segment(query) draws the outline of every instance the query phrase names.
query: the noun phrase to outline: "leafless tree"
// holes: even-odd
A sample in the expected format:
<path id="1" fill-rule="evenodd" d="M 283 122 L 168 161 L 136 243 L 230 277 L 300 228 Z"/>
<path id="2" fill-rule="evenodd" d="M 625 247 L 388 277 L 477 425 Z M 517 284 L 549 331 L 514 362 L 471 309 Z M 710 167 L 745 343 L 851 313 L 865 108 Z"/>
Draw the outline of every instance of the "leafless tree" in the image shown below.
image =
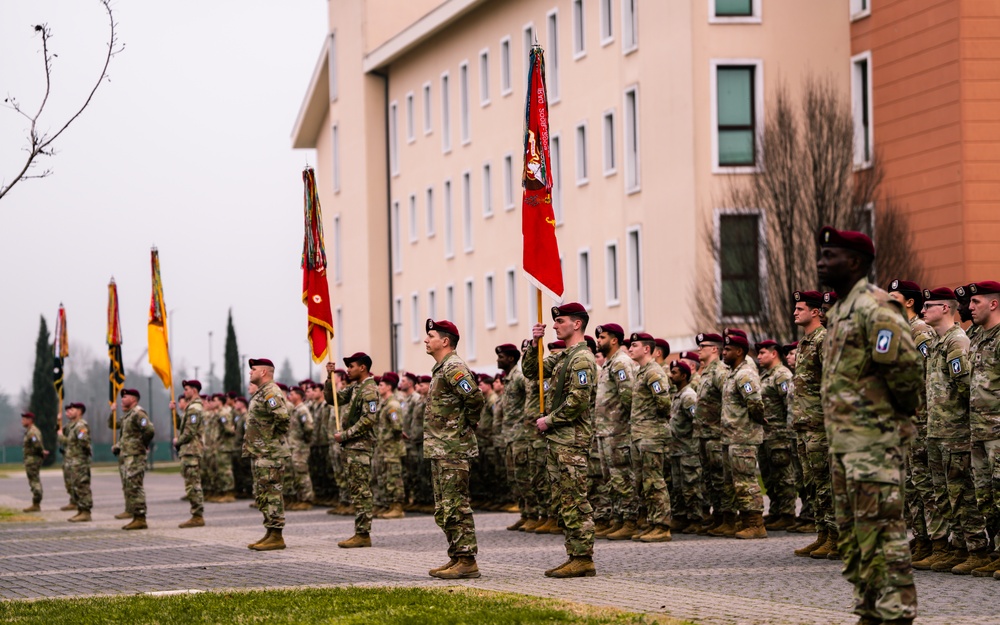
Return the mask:
<path id="1" fill-rule="evenodd" d="M 711 251 L 714 263 L 701 274 L 698 285 L 715 284 L 717 289 L 696 288 L 694 293 L 696 332 L 715 326 L 738 325 L 758 339 L 767 337 L 790 342 L 798 335 L 791 316 L 793 291 L 819 289 L 815 263 L 817 251 L 816 233 L 823 225 L 866 231 L 876 237 L 878 254 L 874 276 L 880 284 L 894 277 L 919 280 L 922 272 L 914 253 L 907 221 L 897 202 L 882 192 L 883 170 L 878 152 L 871 154 L 870 166 L 855 172 L 854 161 L 855 140 L 852 111 L 829 78 L 808 77 L 797 108 L 784 84 L 775 89 L 759 140 L 758 157 L 762 165 L 756 174 L 730 176 L 721 202 L 715 204 L 731 208 L 724 217 L 727 228 L 717 227 L 715 216 L 710 216 L 702 226 L 702 236 Z M 726 280 L 718 280 L 716 267 Z"/>
<path id="2" fill-rule="evenodd" d="M 124 48 L 124 44 L 119 44 L 116 32 L 117 27 L 109 0 L 99 0 L 107 14 L 109 29 L 107 51 L 99 76 L 80 107 L 54 132 L 46 132 L 40 128 L 40 122 L 51 94 L 52 64 L 57 55 L 49 49 L 49 44 L 52 34 L 47 24 L 39 24 L 32 27 L 41 38 L 45 80 L 45 90 L 39 106 L 33 113 L 25 109 L 17 98 L 9 94 L 5 97 L 4 106 L 22 116 L 28 124 L 27 133 L 28 144 L 24 149 L 27 156 L 21 168 L 9 183 L 5 181 L 0 184 L 0 200 L 19 182 L 27 179 L 47 177 L 52 174 L 52 168 L 46 168 L 37 173 L 32 173 L 39 157 L 52 157 L 55 153 L 53 143 L 83 112 L 90 104 L 97 90 L 108 78 L 108 68 L 112 58 Z"/>

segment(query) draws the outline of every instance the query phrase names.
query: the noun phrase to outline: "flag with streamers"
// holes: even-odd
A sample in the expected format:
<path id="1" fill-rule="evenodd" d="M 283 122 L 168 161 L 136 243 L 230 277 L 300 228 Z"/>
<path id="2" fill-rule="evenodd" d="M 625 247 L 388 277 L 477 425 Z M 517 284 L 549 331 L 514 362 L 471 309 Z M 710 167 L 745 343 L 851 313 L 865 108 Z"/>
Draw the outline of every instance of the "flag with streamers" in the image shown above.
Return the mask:
<path id="1" fill-rule="evenodd" d="M 172 388 L 172 373 L 168 346 L 167 317 L 160 274 L 158 251 L 155 247 L 151 250 L 152 290 L 148 326 L 148 356 L 149 362 L 153 369 L 160 378 L 165 388 Z"/>
<path id="2" fill-rule="evenodd" d="M 108 354 L 110 363 L 109 372 L 109 404 L 113 407 L 117 400 L 118 395 L 124 386 L 125 380 L 125 374 L 122 359 L 122 343 L 117 288 L 113 277 L 108 286 L 107 336 Z"/>
<path id="3" fill-rule="evenodd" d="M 318 363 L 329 355 L 329 341 L 334 332 L 327 277 L 326 273 L 327 263 L 323 233 L 321 209 L 313 169 L 307 166 L 303 172 L 304 191 L 305 233 L 302 257 L 303 280 L 302 301 L 307 306 L 308 336 L 313 361 Z"/>
<path id="4" fill-rule="evenodd" d="M 53 382 L 61 407 L 64 397 L 64 368 L 65 360 L 69 355 L 69 350 L 68 337 L 66 323 L 66 314 L 64 306 L 60 303 L 59 309 L 57 315 L 54 335 L 53 352 Z"/>

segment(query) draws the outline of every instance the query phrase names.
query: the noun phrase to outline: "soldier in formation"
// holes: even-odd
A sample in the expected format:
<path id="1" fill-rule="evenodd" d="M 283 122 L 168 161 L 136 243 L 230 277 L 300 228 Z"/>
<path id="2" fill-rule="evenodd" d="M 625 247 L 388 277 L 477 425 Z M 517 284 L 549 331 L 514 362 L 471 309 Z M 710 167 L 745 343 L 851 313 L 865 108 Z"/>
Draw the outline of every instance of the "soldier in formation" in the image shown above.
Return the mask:
<path id="1" fill-rule="evenodd" d="M 24 509 L 23 512 L 39 512 L 43 494 L 40 472 L 44 459 L 49 455 L 49 451 L 45 449 L 41 433 L 35 424 L 35 415 L 31 412 L 22 412 L 21 417 L 22 426 L 25 430 L 23 441 L 23 456 L 28 482 L 32 495 L 32 505 Z"/>
<path id="2" fill-rule="evenodd" d="M 290 450 L 290 461 L 286 469 L 286 510 L 310 510 L 313 504 L 314 494 L 312 481 L 309 470 L 310 444 L 314 435 L 315 427 L 312 415 L 304 402 L 305 392 L 300 386 L 290 387 L 287 394 L 290 414 L 290 422 L 287 439 Z"/>
<path id="3" fill-rule="evenodd" d="M 77 506 L 77 514 L 70 518 L 69 522 L 88 522 L 92 520 L 91 513 L 93 502 L 91 487 L 91 463 L 92 451 L 89 427 L 83 416 L 87 408 L 81 403 L 71 403 L 65 410 L 69 423 L 67 429 L 63 430 L 61 420 L 57 435 L 57 441 L 64 454 L 63 466 L 70 494 L 70 498 Z"/>
<path id="4" fill-rule="evenodd" d="M 201 480 L 201 460 L 203 452 L 203 441 L 204 421 L 203 406 L 200 395 L 201 383 L 197 379 L 182 380 L 183 396 L 179 401 L 169 403 L 172 413 L 178 414 L 176 436 L 173 440 L 173 444 L 180 457 L 182 475 L 185 487 L 185 497 L 190 505 L 191 518 L 178 526 L 183 528 L 204 526 L 204 497 Z"/>
<path id="5" fill-rule="evenodd" d="M 113 453 L 121 459 L 123 470 L 125 507 L 132 515 L 132 521 L 121 528 L 125 530 L 134 530 L 147 529 L 146 514 L 147 510 L 144 486 L 144 476 L 149 445 L 154 436 L 154 425 L 146 412 L 138 403 L 141 397 L 137 389 L 122 389 L 121 394 L 123 413 L 121 421 L 121 435 L 117 446 L 113 448 Z"/>
<path id="6" fill-rule="evenodd" d="M 244 455 L 250 457 L 257 505 L 264 518 L 263 522 L 266 532 L 264 537 L 248 546 L 250 550 L 261 551 L 284 549 L 283 530 L 285 524 L 283 494 L 284 467 L 289 458 L 286 436 L 289 428 L 290 419 L 284 395 L 273 380 L 274 372 L 273 362 L 268 359 L 249 359 L 251 389 L 257 388 L 250 399 L 243 450 Z"/>

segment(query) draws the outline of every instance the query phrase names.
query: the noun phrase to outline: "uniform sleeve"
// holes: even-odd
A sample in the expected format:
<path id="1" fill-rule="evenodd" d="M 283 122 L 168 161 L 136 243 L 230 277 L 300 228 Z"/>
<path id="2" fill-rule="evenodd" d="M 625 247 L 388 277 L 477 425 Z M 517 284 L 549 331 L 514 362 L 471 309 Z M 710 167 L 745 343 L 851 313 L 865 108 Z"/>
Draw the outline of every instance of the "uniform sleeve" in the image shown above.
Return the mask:
<path id="1" fill-rule="evenodd" d="M 92 451 L 91 441 L 89 429 L 85 424 L 77 430 L 76 436 L 83 451 L 86 456 L 92 456 Z"/>
<path id="2" fill-rule="evenodd" d="M 288 432 L 290 425 L 290 416 L 288 412 L 287 405 L 282 397 L 277 403 L 277 406 L 269 409 L 272 416 L 273 432 L 279 436 L 284 436 Z M 267 405 L 266 398 L 265 399 L 265 405 Z"/>
<path id="3" fill-rule="evenodd" d="M 656 414 L 657 418 L 666 420 L 669 417 L 671 404 L 671 389 L 668 377 L 659 373 L 654 372 L 649 378 L 646 383 L 653 396 L 656 406 Z"/>
<path id="4" fill-rule="evenodd" d="M 737 380 L 738 389 L 746 404 L 749 418 L 756 423 L 766 423 L 766 419 L 764 411 L 764 406 L 761 395 L 761 385 L 758 377 L 747 373 L 739 376 Z"/>
<path id="5" fill-rule="evenodd" d="M 950 346 L 946 357 L 950 380 L 955 387 L 962 405 L 967 411 L 969 404 L 971 377 L 971 369 L 968 357 L 969 342 L 967 338 L 957 337 Z"/>
<path id="6" fill-rule="evenodd" d="M 869 341 L 870 357 L 889 390 L 894 404 L 899 412 L 908 416 L 914 414 L 919 405 L 920 388 L 924 385 L 924 378 L 920 364 L 921 355 L 917 350 L 907 323 L 899 311 L 885 306 L 879 306 L 869 319 L 866 328 Z"/>
<path id="7" fill-rule="evenodd" d="M 403 424 L 402 411 L 398 403 L 392 403 L 389 405 L 388 418 L 388 425 L 394 434 L 394 438 L 398 439 L 403 431 Z"/>
<path id="8" fill-rule="evenodd" d="M 144 447 L 148 447 L 153 438 L 154 438 L 155 432 L 153 423 L 146 412 L 143 411 L 138 414 L 139 419 L 138 422 L 141 432 L 141 439 Z"/>
<path id="9" fill-rule="evenodd" d="M 627 421 L 631 412 L 634 378 L 629 368 L 617 362 L 617 366 L 613 365 L 610 372 L 613 381 L 616 386 L 620 403 L 622 408 L 622 415 Z"/>
<path id="10" fill-rule="evenodd" d="M 343 432 L 342 439 L 342 443 L 364 435 L 372 431 L 376 424 L 378 413 L 378 397 L 375 385 L 368 385 L 370 386 L 360 388 L 357 392 L 361 394 L 360 400 L 362 406 L 361 415 L 355 424 Z"/>
<path id="11" fill-rule="evenodd" d="M 200 436 L 202 415 L 201 410 L 193 408 L 187 411 L 182 415 L 181 419 L 183 423 L 178 438 L 178 445 L 184 445 L 194 440 L 196 436 Z"/>
<path id="12" fill-rule="evenodd" d="M 303 434 L 303 438 L 306 443 L 311 443 L 315 429 L 315 421 L 307 408 L 303 408 L 299 416 Z"/>
<path id="13" fill-rule="evenodd" d="M 235 424 L 235 420 L 232 413 L 221 416 L 224 421 L 222 424 L 223 433 L 226 438 L 234 437 L 236 433 Z"/>
<path id="14" fill-rule="evenodd" d="M 570 367 L 565 381 L 566 387 L 563 391 L 563 402 L 552 410 L 546 418 L 546 423 L 551 426 L 558 426 L 571 424 L 576 422 L 590 410 L 590 401 L 596 381 L 595 369 L 586 358 L 577 356 L 565 366 Z"/>
<path id="15" fill-rule="evenodd" d="M 537 380 L 539 367 L 537 353 L 537 347 L 525 350 L 522 362 L 522 372 L 525 377 Z M 542 367 L 543 371 L 543 378 L 550 378 L 555 366 L 558 361 L 560 354 L 551 352 L 544 358 Z"/>

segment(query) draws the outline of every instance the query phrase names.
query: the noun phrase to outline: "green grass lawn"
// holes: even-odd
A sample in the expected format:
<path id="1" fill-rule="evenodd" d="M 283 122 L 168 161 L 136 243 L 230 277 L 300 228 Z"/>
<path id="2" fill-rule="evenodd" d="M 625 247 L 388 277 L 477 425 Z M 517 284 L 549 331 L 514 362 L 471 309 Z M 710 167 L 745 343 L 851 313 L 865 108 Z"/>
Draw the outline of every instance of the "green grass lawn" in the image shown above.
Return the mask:
<path id="1" fill-rule="evenodd" d="M 19 510 L 4 507 L 0 507 L 0 523 L 40 522 L 44 520 L 43 518 L 35 514 L 28 513 L 24 513 Z"/>
<path id="2" fill-rule="evenodd" d="M 293 624 L 331 623 L 353 625 L 420 623 L 442 625 L 568 623 L 594 625 L 653 624 L 683 625 L 681 621 L 662 616 L 638 614 L 513 594 L 458 587 L 435 589 L 401 588 L 355 588 L 346 588 L 207 593 L 153 597 L 149 596 L 0 602 L 4 622 L 49 624 L 62 622 L 123 624 L 225 623 L 244 624 L 270 623 Z"/>

